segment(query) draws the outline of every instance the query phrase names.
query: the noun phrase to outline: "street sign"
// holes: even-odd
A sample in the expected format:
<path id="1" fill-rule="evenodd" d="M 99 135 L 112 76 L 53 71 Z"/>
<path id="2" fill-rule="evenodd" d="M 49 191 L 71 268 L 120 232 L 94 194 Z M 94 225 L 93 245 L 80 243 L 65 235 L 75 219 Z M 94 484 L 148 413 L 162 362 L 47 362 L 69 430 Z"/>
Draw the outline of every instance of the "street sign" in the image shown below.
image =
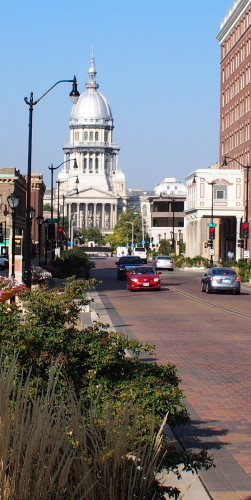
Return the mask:
<path id="1" fill-rule="evenodd" d="M 143 246 L 145 243 L 145 241 L 143 240 L 141 242 Z"/>
<path id="2" fill-rule="evenodd" d="M 214 256 L 214 249 L 209 248 L 211 249 L 209 249 L 209 254 L 210 256 Z"/>
<path id="3" fill-rule="evenodd" d="M 215 223 L 208 223 L 207 226 L 210 227 L 217 227 L 217 224 Z"/>
<path id="4" fill-rule="evenodd" d="M 46 219 L 47 222 L 52 223 L 58 223 L 58 218 L 55 218 L 51 219 Z"/>
<path id="5" fill-rule="evenodd" d="M 249 250 L 244 250 L 243 254 L 243 258 L 245 259 L 249 259 Z"/>

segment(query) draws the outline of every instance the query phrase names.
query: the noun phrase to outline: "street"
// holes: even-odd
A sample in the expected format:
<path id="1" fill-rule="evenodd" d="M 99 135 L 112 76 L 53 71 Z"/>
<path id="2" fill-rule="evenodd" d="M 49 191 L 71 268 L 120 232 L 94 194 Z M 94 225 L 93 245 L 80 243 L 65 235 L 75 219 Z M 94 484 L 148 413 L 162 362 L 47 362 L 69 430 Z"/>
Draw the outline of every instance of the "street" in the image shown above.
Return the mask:
<path id="1" fill-rule="evenodd" d="M 187 270 L 162 271 L 162 290 L 131 292 L 127 290 L 126 281 L 119 281 L 116 277 L 116 258 L 95 259 L 96 269 L 92 269 L 92 276 L 102 281 L 102 285 L 98 293 L 106 310 L 113 328 L 139 340 L 153 343 L 156 348 L 156 362 L 163 364 L 171 362 L 177 365 L 182 387 L 186 393 L 187 404 L 192 420 L 192 425 L 178 427 L 175 431 L 176 436 L 186 448 L 200 449 L 205 446 L 215 459 L 216 468 L 201 474 L 203 482 L 214 500 L 237 499 L 251 500 L 251 401 L 250 362 L 251 356 L 250 337 L 251 315 L 251 288 L 247 285 L 242 286 L 241 295 L 211 294 L 201 293 L 200 276 L 203 271 Z"/>

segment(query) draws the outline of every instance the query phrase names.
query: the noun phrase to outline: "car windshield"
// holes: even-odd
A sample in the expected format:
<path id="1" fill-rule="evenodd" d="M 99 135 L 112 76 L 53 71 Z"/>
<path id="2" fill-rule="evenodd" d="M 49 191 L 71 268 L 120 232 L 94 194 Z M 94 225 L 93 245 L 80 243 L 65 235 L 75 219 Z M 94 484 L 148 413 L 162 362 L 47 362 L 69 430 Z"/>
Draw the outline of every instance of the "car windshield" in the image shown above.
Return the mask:
<path id="1" fill-rule="evenodd" d="M 156 274 L 155 270 L 153 268 L 147 267 L 149 268 L 145 267 L 138 267 L 132 270 L 132 274 L 136 274 L 138 275 L 142 274 L 147 275 L 152 274 Z"/>
<path id="2" fill-rule="evenodd" d="M 171 260 L 171 258 L 166 256 L 161 256 L 157 257 L 157 260 Z"/>
<path id="3" fill-rule="evenodd" d="M 231 269 L 215 268 L 217 269 L 211 269 L 210 274 L 217 275 L 229 275 L 233 276 L 236 275 L 235 271 Z"/>

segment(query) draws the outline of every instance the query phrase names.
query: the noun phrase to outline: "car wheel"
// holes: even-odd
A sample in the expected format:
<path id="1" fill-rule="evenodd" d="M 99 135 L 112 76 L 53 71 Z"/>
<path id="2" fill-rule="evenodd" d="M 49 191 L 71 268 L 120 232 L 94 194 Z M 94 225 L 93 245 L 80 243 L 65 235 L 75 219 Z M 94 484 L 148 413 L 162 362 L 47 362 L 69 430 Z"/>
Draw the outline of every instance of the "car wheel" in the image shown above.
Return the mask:
<path id="1" fill-rule="evenodd" d="M 211 293 L 211 290 L 208 283 L 206 285 L 206 293 L 209 294 Z"/>
<path id="2" fill-rule="evenodd" d="M 201 285 L 201 292 L 205 292 L 204 284 L 202 282 Z"/>

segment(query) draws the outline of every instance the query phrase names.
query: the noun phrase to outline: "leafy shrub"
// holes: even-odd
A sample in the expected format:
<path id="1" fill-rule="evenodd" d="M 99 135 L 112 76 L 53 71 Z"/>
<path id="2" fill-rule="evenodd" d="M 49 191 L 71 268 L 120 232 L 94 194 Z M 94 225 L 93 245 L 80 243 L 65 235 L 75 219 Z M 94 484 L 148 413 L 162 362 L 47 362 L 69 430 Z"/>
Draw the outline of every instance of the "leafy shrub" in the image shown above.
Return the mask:
<path id="1" fill-rule="evenodd" d="M 55 259 L 53 263 L 54 267 L 54 276 L 58 278 L 64 278 L 69 277 L 74 275 L 78 278 L 82 278 L 89 279 L 89 271 L 91 267 L 87 254 L 77 247 L 72 248 L 74 249 L 63 251 L 60 257 Z"/>

